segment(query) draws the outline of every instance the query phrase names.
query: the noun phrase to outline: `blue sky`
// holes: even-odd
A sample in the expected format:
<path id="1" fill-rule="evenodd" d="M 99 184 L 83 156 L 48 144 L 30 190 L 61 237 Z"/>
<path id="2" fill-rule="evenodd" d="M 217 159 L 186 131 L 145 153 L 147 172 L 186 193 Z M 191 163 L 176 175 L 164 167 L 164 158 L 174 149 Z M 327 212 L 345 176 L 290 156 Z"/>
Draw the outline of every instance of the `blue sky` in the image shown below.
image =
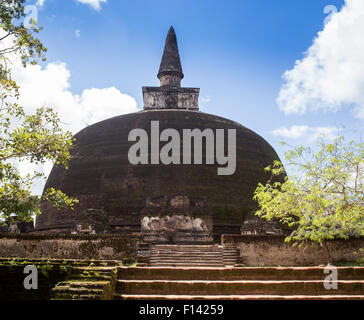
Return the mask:
<path id="1" fill-rule="evenodd" d="M 135 0 L 131 1 L 117 0 L 103 0 L 97 8 L 98 0 L 47 0 L 38 2 L 38 22 L 44 28 L 39 37 L 48 48 L 46 67 L 48 63 L 64 64 L 69 73 L 67 90 L 76 96 L 91 88 L 115 88 L 122 93 L 135 99 L 138 109 L 143 108 L 141 86 L 159 85 L 157 74 L 163 49 L 165 37 L 170 25 L 174 27 L 177 35 L 184 74 L 183 86 L 201 88 L 200 101 L 202 111 L 219 115 L 236 121 L 260 134 L 283 156 L 278 141 L 285 140 L 292 144 L 311 142 L 318 128 L 332 128 L 327 131 L 332 135 L 335 127 L 345 125 L 347 135 L 357 139 L 362 132 L 363 122 L 361 99 L 356 93 L 344 92 L 340 95 L 336 94 L 345 83 L 339 82 L 342 77 L 338 73 L 337 90 L 330 85 L 330 91 L 324 88 L 327 82 L 323 75 L 316 87 L 323 88 L 315 92 L 306 88 L 303 93 L 308 106 L 301 112 L 288 112 L 288 104 L 292 105 L 292 97 L 284 98 L 286 105 L 278 105 L 277 99 L 285 82 L 282 77 L 285 72 L 294 69 L 296 59 L 304 59 L 304 54 L 312 45 L 319 32 L 325 29 L 324 20 L 329 15 L 324 13 L 324 8 L 329 5 L 336 6 L 338 19 L 345 0 L 229 0 L 225 1 L 203 0 Z M 299 94 L 296 83 L 300 78 L 310 79 L 312 71 L 299 69 L 292 73 L 291 92 Z M 329 41 L 323 39 L 321 47 L 329 48 L 340 41 L 340 37 L 331 36 Z M 360 86 L 362 78 L 358 76 L 357 80 L 351 87 Z M 318 95 L 324 104 L 314 101 Z M 35 4 L 37 0 L 31 0 L 27 4 Z M 358 4 L 357 0 L 346 0 Z M 57 110 L 62 114 L 62 106 Z M 93 107 L 102 109 L 102 105 Z"/>

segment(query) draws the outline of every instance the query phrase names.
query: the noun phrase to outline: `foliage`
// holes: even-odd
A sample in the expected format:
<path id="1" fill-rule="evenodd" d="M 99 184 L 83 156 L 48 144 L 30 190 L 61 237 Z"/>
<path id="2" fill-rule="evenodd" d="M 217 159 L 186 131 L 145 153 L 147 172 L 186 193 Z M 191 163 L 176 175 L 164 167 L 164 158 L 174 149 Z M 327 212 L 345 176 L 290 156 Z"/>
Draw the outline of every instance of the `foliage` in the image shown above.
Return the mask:
<path id="1" fill-rule="evenodd" d="M 91 224 L 97 234 L 99 234 L 106 233 L 110 227 L 108 218 L 104 211 L 99 209 L 87 209 L 87 210 L 83 212 L 78 214 L 76 221 L 82 225 L 84 224 L 88 225 Z"/>
<path id="2" fill-rule="evenodd" d="M 256 214 L 267 220 L 276 218 L 282 223 L 295 229 L 285 240 L 301 244 L 307 240 L 321 243 L 325 245 L 325 240 L 364 235 L 364 144 L 352 141 L 347 144 L 343 136 L 339 136 L 331 143 L 326 143 L 321 138 L 317 143 L 319 151 L 316 152 L 310 148 L 300 146 L 290 149 L 285 155 L 287 165 L 293 167 L 293 174 L 288 179 L 287 175 L 283 182 L 270 182 L 264 185 L 260 183 L 255 191 L 254 198 L 258 203 L 260 208 Z M 286 171 L 281 162 L 275 161 L 272 166 L 265 168 L 274 177 L 285 175 Z"/>
<path id="3" fill-rule="evenodd" d="M 33 215 L 40 214 L 40 201 L 48 201 L 59 208 L 64 207 L 72 208 L 77 200 L 70 198 L 59 190 L 51 188 L 45 191 L 42 197 L 31 194 L 31 187 L 35 180 L 44 177 L 43 173 L 37 172 L 23 176 L 19 173 L 18 166 L 19 162 L 26 161 L 36 165 L 51 161 L 66 168 L 69 160 L 73 140 L 71 132 L 63 132 L 59 125 L 60 120 L 57 114 L 51 108 L 39 107 L 33 115 L 27 115 L 22 106 L 18 105 L 19 93 L 19 87 L 12 78 L 9 66 L 12 60 L 20 58 L 24 67 L 29 63 L 34 64 L 40 59 L 44 60 L 46 49 L 35 35 L 41 30 L 37 26 L 37 22 L 33 21 L 32 27 L 26 28 L 20 20 L 25 17 L 24 0 L 8 0 L 0 2 L 0 120 L 0 217 L 2 221 L 11 222 L 15 214 L 19 220 L 31 221 Z"/>
<path id="4" fill-rule="evenodd" d="M 19 55 L 21 58 L 24 66 L 29 62 L 33 64 L 37 64 L 37 58 L 45 59 L 44 54 L 47 50 L 36 36 L 42 29 L 36 25 L 39 23 L 33 19 L 31 26 L 25 27 L 23 22 L 20 21 L 26 17 L 24 4 L 27 0 L 2 0 L 0 3 L 0 27 L 5 33 L 0 39 L 0 43 L 8 38 L 12 38 L 12 45 L 4 48 L 0 48 L 0 54 L 3 59 L 5 55 L 13 53 Z"/>

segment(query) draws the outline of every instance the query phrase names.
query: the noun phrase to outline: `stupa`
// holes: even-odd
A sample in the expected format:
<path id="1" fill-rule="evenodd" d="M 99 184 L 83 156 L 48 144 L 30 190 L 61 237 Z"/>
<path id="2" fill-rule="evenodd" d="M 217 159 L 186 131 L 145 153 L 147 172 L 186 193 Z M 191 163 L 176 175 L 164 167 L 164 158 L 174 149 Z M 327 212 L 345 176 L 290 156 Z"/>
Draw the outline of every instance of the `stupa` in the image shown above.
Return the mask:
<path id="1" fill-rule="evenodd" d="M 42 204 L 42 213 L 36 220 L 35 232 L 58 233 L 69 233 L 83 228 L 79 226 L 86 212 L 96 212 L 107 225 L 108 232 L 119 233 L 129 233 L 142 232 L 146 241 L 202 243 L 211 241 L 223 233 L 234 234 L 239 233 L 246 216 L 257 209 L 257 203 L 252 200 L 254 190 L 259 182 L 265 183 L 269 178 L 264 168 L 279 158 L 272 146 L 255 132 L 238 123 L 228 119 L 199 111 L 199 88 L 181 88 L 181 81 L 184 77 L 175 33 L 172 26 L 168 33 L 158 75 L 160 87 L 143 87 L 144 107 L 141 111 L 114 117 L 88 126 L 74 136 L 76 140 L 68 170 L 54 166 L 44 188 L 54 187 L 79 200 L 75 210 L 58 210 L 47 203 Z M 149 149 L 153 157 L 157 157 L 156 163 L 138 164 L 131 163 L 128 154 L 130 149 L 136 142 L 129 139 L 130 132 L 135 129 L 144 129 L 150 138 L 152 131 L 151 122 L 158 123 L 160 133 L 166 129 L 174 129 L 182 138 L 184 129 L 211 130 L 215 133 L 219 130 L 236 130 L 236 162 L 234 174 L 218 176 L 217 171 L 222 166 L 215 162 L 211 164 L 204 155 L 200 164 L 172 163 L 167 165 L 160 162 L 160 158 Z M 202 147 L 206 148 L 206 141 L 202 141 Z M 191 158 L 194 159 L 194 148 L 191 152 Z M 160 142 L 161 147 L 168 142 Z M 184 151 L 181 145 L 181 158 Z"/>

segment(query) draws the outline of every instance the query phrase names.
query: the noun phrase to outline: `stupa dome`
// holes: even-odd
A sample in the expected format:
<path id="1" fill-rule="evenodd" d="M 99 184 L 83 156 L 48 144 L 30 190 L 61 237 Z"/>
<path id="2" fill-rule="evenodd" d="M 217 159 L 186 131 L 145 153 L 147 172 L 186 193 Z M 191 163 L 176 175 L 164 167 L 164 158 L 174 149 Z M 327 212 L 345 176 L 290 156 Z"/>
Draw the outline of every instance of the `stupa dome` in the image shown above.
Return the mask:
<path id="1" fill-rule="evenodd" d="M 259 182 L 266 182 L 269 177 L 263 169 L 279 158 L 275 151 L 262 137 L 238 123 L 218 116 L 198 111 L 198 100 L 199 88 L 180 88 L 180 81 L 183 76 L 181 67 L 173 28 L 167 37 L 166 46 L 174 46 L 165 50 L 159 73 L 162 87 L 144 87 L 144 110 L 108 119 L 87 127 L 75 135 L 76 140 L 68 170 L 54 166 L 44 188 L 54 187 L 61 190 L 69 196 L 77 198 L 79 202 L 74 211 L 61 210 L 51 207 L 46 203 L 42 204 L 42 213 L 36 220 L 36 230 L 48 232 L 67 232 L 74 228 L 77 215 L 88 209 L 100 209 L 106 214 L 113 232 L 129 232 L 140 231 L 142 216 L 153 215 L 191 214 L 195 217 L 202 216 L 211 218 L 213 231 L 217 234 L 224 233 L 238 233 L 246 215 L 257 209 L 257 203 L 252 200 L 254 190 Z M 217 163 L 206 165 L 206 156 L 203 156 L 202 164 L 131 164 L 127 154 L 135 142 L 128 139 L 130 132 L 134 129 L 142 129 L 151 137 L 151 121 L 158 121 L 160 133 L 166 129 L 175 129 L 182 138 L 184 129 L 211 129 L 215 134 L 217 129 L 236 130 L 236 168 L 233 175 L 217 175 L 217 169 L 223 167 Z M 184 150 L 181 145 L 181 158 Z"/>

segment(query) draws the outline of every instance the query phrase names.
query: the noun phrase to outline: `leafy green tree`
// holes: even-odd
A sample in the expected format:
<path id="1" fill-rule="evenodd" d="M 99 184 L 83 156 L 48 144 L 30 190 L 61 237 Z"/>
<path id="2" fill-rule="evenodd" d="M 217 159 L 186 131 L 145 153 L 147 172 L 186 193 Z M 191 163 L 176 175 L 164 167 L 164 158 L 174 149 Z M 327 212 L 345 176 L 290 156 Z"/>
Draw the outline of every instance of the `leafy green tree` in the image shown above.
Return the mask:
<path id="1" fill-rule="evenodd" d="M 1 222 L 10 223 L 14 216 L 23 221 L 31 221 L 33 216 L 41 213 L 39 208 L 42 201 L 48 201 L 59 208 L 63 207 L 72 208 L 78 200 L 70 198 L 59 190 L 51 188 L 45 191 L 43 196 L 32 195 L 31 189 L 35 180 L 42 177 L 44 173 L 36 172 L 22 177 L 17 168 L 17 164 L 22 161 L 28 161 L 33 164 L 43 164 L 49 160 L 66 168 L 69 160 L 73 140 L 71 132 L 63 132 L 59 125 L 60 117 L 50 108 L 38 108 L 34 114 L 28 116 L 18 103 L 19 95 L 19 87 L 11 76 L 10 62 L 14 59 L 21 59 L 24 68 L 28 63 L 36 64 L 39 59 L 45 60 L 44 54 L 46 49 L 35 35 L 41 30 L 37 26 L 37 22 L 33 21 L 31 26 L 25 27 L 22 20 L 25 16 L 24 0 L 6 0 L 0 2 L 0 214 Z"/>
<path id="2" fill-rule="evenodd" d="M 18 54 L 21 58 L 24 66 L 29 62 L 36 65 L 38 57 L 45 61 L 44 54 L 47 50 L 36 36 L 42 29 L 36 25 L 39 23 L 33 18 L 29 26 L 24 26 L 24 19 L 26 17 L 24 4 L 27 0 L 2 0 L 0 3 L 0 26 L 3 31 L 3 34 L 0 38 L 0 43 L 9 38 L 11 39 L 12 44 L 5 47 L 0 47 L 0 53 L 2 57 L 2 62 L 4 62 L 5 55 L 12 53 Z"/>
<path id="3" fill-rule="evenodd" d="M 264 185 L 260 183 L 255 191 L 254 198 L 258 203 L 260 208 L 256 214 L 267 220 L 277 219 L 283 224 L 293 228 L 292 232 L 284 241 L 292 241 L 296 244 L 302 244 L 308 241 L 319 242 L 324 249 L 328 258 L 328 262 L 332 265 L 332 257 L 326 242 L 331 239 L 346 239 L 351 236 L 364 236 L 364 144 L 352 141 L 347 144 L 343 136 L 339 136 L 331 143 L 326 143 L 321 139 L 317 142 L 318 148 L 316 152 L 311 148 L 299 146 L 291 148 L 285 155 L 287 166 L 292 168 L 292 175 L 285 177 L 284 182 L 269 182 Z M 287 172 L 281 162 L 276 161 L 266 169 L 273 177 L 282 176 Z"/>

